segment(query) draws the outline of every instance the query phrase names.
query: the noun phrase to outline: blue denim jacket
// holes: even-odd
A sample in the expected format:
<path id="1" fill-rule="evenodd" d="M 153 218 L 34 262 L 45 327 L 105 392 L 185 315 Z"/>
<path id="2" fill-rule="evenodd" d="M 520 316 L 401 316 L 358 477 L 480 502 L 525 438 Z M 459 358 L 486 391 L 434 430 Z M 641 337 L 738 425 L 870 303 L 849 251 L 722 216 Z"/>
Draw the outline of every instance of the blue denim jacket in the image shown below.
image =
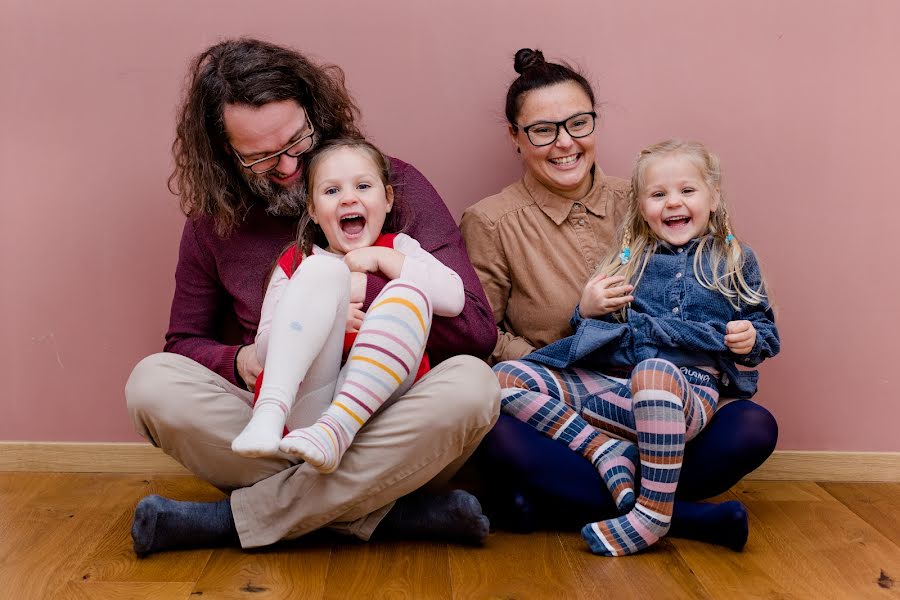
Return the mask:
<path id="1" fill-rule="evenodd" d="M 774 315 L 768 303 L 736 309 L 718 292 L 703 288 L 694 275 L 693 262 L 699 240 L 693 240 L 684 246 L 677 248 L 660 242 L 633 294 L 635 299 L 627 310 L 627 322 L 619 323 L 609 314 L 600 319 L 582 318 L 577 307 L 571 321 L 575 334 L 529 354 L 526 359 L 557 368 L 576 366 L 601 371 L 606 367 L 629 368 L 648 358 L 665 358 L 678 366 L 712 366 L 720 371 L 720 393 L 729 397 L 750 398 L 756 393 L 758 372 L 738 370 L 736 364 L 752 368 L 780 351 L 780 340 L 774 321 Z M 756 343 L 749 354 L 737 355 L 728 350 L 724 342 L 726 323 L 735 320 L 750 320 L 757 331 Z M 743 246 L 745 257 L 743 276 L 751 288 L 758 289 L 761 279 L 759 267 L 751 248 Z M 703 270 L 710 273 L 708 260 L 703 260 Z"/>

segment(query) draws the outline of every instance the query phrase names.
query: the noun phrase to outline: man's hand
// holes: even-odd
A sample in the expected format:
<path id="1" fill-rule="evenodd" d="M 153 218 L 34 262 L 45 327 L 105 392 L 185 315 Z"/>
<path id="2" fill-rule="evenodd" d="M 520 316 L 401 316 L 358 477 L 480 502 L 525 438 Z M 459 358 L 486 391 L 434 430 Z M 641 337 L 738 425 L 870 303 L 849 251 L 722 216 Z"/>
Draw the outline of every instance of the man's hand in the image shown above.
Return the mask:
<path id="1" fill-rule="evenodd" d="M 346 332 L 351 333 L 355 333 L 359 331 L 365 314 L 362 310 L 363 302 L 351 302 L 349 306 L 347 323 L 346 328 Z"/>
<path id="2" fill-rule="evenodd" d="M 256 381 L 259 374 L 263 368 L 257 357 L 254 344 L 243 346 L 238 352 L 236 360 L 238 375 L 250 392 L 254 392 Z"/>
<path id="3" fill-rule="evenodd" d="M 741 355 L 749 353 L 755 345 L 757 333 L 755 328 L 750 321 L 744 320 L 731 321 L 726 324 L 726 328 L 725 345 L 732 353 Z"/>
<path id="4" fill-rule="evenodd" d="M 634 299 L 631 293 L 635 287 L 631 285 L 622 285 L 625 281 L 624 276 L 608 276 L 604 273 L 599 273 L 587 282 L 579 304 L 579 311 L 583 317 L 594 318 L 611 313 L 624 307 Z"/>

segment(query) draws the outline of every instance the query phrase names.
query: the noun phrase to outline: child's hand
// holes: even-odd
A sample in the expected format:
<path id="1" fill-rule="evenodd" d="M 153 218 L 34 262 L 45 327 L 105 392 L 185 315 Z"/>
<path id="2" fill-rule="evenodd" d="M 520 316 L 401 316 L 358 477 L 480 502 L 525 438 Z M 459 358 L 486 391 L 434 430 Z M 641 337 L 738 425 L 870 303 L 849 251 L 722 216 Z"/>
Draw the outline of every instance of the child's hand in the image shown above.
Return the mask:
<path id="1" fill-rule="evenodd" d="M 398 251 L 391 248 L 373 246 L 351 250 L 344 257 L 344 262 L 352 272 L 373 273 L 379 272 L 389 279 L 396 279 L 400 277 L 405 260 L 405 255 Z"/>
<path id="2" fill-rule="evenodd" d="M 351 272 L 350 301 L 352 303 L 363 303 L 365 300 L 367 288 L 367 276 L 365 273 L 357 272 Z"/>
<path id="3" fill-rule="evenodd" d="M 362 309 L 363 302 L 351 302 L 349 306 L 347 323 L 346 328 L 346 332 L 351 333 L 355 333 L 359 331 L 365 314 L 361 309 Z"/>
<path id="4" fill-rule="evenodd" d="M 352 250 L 347 253 L 343 259 L 350 271 L 363 273 L 379 271 L 379 258 L 384 248 L 378 247 L 366 247 Z"/>
<path id="5" fill-rule="evenodd" d="M 579 311 L 583 317 L 592 318 L 606 315 L 622 308 L 634 299 L 631 293 L 635 287 L 631 285 L 622 285 L 626 279 L 621 276 L 608 277 L 605 273 L 600 273 L 587 282 L 579 304 Z"/>
<path id="6" fill-rule="evenodd" d="M 751 322 L 746 320 L 740 320 L 736 321 L 731 321 L 726 324 L 725 346 L 734 354 L 748 354 L 755 345 L 757 333 Z"/>

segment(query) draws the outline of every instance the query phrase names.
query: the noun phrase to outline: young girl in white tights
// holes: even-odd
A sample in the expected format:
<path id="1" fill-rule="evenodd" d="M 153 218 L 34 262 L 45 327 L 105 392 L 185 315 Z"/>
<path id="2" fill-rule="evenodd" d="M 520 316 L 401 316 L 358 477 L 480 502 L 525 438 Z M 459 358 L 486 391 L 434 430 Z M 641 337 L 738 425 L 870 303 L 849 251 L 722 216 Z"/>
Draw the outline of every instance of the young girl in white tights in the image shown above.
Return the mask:
<path id="1" fill-rule="evenodd" d="M 267 287 L 255 347 L 264 371 L 257 383 L 257 396 L 251 420 L 231 444 L 234 451 L 249 457 L 268 456 L 281 451 L 301 458 L 323 473 L 334 472 L 357 432 L 385 403 L 403 394 L 429 368 L 425 348 L 433 315 L 455 317 L 462 311 L 465 299 L 461 277 L 420 247 L 417 241 L 402 233 L 388 233 L 403 225 L 390 222 L 395 197 L 389 183 L 389 163 L 379 149 L 359 138 L 326 141 L 311 158 L 304 172 L 308 214 L 300 224 L 298 241 L 281 256 Z M 380 272 L 390 280 L 365 313 L 361 310 L 366 293 L 365 273 Z"/>

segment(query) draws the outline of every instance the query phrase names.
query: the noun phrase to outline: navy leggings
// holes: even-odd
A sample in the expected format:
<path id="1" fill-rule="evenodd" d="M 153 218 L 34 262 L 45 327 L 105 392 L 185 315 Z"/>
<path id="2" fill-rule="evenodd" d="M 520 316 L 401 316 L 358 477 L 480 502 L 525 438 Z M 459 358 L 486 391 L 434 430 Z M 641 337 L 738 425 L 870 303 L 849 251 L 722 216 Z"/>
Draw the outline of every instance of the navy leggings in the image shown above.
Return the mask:
<path id="1" fill-rule="evenodd" d="M 484 439 L 475 454 L 471 466 L 477 469 L 487 510 L 502 524 L 516 528 L 551 527 L 571 528 L 616 515 L 616 507 L 598 472 L 589 462 L 562 443 L 549 438 L 511 416 L 501 414 L 497 423 Z M 738 400 L 727 404 L 718 410 L 709 425 L 687 445 L 676 497 L 680 500 L 697 500 L 721 494 L 763 463 L 774 450 L 778 433 L 777 423 L 769 411 L 750 400 Z"/>

